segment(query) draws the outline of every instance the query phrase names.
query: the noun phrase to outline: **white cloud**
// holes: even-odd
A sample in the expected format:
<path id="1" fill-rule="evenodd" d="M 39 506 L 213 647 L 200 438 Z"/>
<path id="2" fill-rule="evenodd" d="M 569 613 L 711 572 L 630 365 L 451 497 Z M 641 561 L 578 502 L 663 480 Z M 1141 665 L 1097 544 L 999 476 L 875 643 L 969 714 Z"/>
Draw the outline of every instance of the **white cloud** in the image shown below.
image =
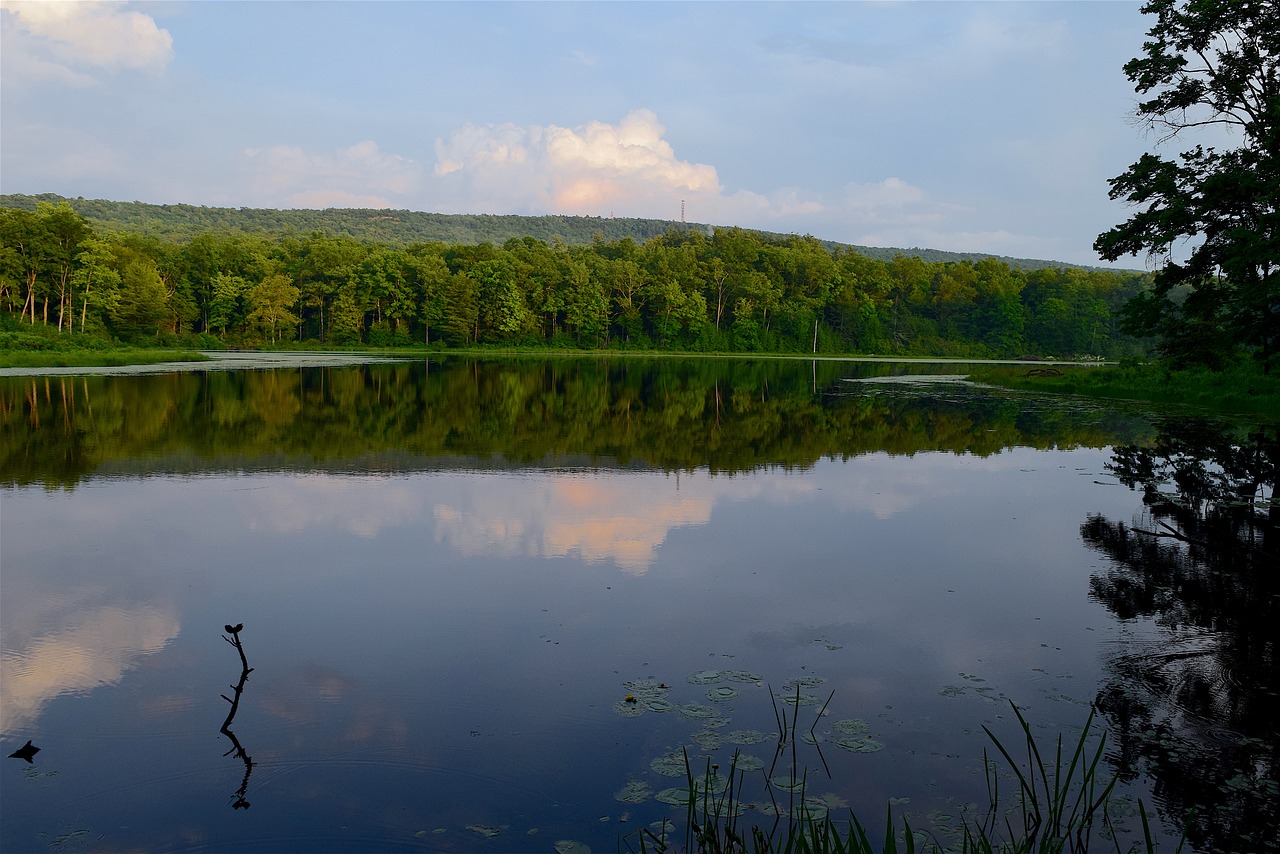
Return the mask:
<path id="1" fill-rule="evenodd" d="M 666 130 L 652 111 L 639 108 L 614 125 L 595 120 L 573 129 L 554 125 L 522 127 L 511 123 L 462 126 L 446 139 L 437 139 L 434 172 L 437 193 L 426 204 L 433 209 L 469 212 L 599 215 L 675 218 L 684 200 L 688 219 L 720 225 L 737 225 L 787 232 L 808 231 L 837 239 L 852 239 L 853 235 L 888 226 L 900 231 L 965 213 L 957 206 L 936 202 L 922 189 L 896 177 L 825 192 L 787 186 L 763 192 L 745 188 L 726 192 L 714 166 L 683 161 L 664 137 Z M 843 234 L 832 234 L 834 223 L 838 223 Z"/>
<path id="2" fill-rule="evenodd" d="M 639 109 L 628 114 L 616 125 L 595 121 L 572 129 L 554 125 L 521 127 L 513 124 L 465 125 L 445 139 L 437 139 L 435 176 L 445 179 L 441 189 L 460 205 L 463 199 L 478 200 L 491 210 L 514 210 L 591 215 L 616 210 L 620 216 L 672 216 L 682 197 L 715 197 L 721 190 L 715 167 L 680 160 L 664 137 L 665 129 L 651 110 Z"/>
<path id="3" fill-rule="evenodd" d="M 242 164 L 250 180 L 251 191 L 258 194 L 257 204 L 280 204 L 291 207 L 346 207 L 385 208 L 393 206 L 386 194 L 402 195 L 415 188 L 422 173 L 417 163 L 399 155 L 383 153 L 375 142 L 367 140 L 329 154 L 311 154 L 296 146 L 277 145 L 269 148 L 244 150 Z"/>
<path id="4" fill-rule="evenodd" d="M 20 77 L 50 79 L 72 85 L 86 85 L 95 79 L 85 71 L 158 70 L 165 67 L 173 55 L 171 34 L 158 26 L 151 16 L 128 8 L 121 2 L 68 2 L 61 0 L 46 2 L 18 2 L 7 0 L 0 5 L 4 13 L 4 48 L 12 65 L 10 71 Z"/>

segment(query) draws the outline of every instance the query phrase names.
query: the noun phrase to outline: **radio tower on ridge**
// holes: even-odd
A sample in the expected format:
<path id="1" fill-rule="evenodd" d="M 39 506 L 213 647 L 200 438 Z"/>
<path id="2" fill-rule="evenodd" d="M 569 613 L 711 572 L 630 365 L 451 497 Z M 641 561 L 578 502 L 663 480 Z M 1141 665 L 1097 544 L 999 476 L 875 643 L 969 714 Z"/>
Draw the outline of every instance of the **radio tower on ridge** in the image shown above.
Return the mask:
<path id="1" fill-rule="evenodd" d="M 685 200 L 682 199 L 681 202 L 680 215 L 682 224 L 685 223 Z"/>

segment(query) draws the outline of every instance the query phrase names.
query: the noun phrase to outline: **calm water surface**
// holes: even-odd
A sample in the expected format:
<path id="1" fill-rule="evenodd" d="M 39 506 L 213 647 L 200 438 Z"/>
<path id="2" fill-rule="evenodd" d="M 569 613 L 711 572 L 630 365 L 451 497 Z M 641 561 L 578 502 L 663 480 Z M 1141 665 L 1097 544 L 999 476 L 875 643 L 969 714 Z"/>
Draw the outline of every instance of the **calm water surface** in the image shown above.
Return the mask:
<path id="1" fill-rule="evenodd" d="M 1123 832 L 1136 833 L 1135 798 L 1155 806 L 1163 832 L 1184 823 L 1189 799 L 1217 803 L 1213 825 L 1192 835 L 1198 849 L 1272 850 L 1276 745 L 1275 723 L 1208 719 L 1192 699 L 1149 713 L 1138 729 L 1169 728 L 1159 750 L 1134 735 L 1138 685 L 1157 697 L 1142 651 L 1191 640 L 1212 652 L 1231 628 L 1135 601 L 1123 560 L 1084 529 L 1145 519 L 1141 494 L 1121 483 L 1112 465 L 1116 446 L 1151 446 L 1187 420 L 1124 407 L 1030 397 L 953 383 L 861 381 L 938 367 L 742 361 L 457 361 L 125 376 L 0 378 L 3 681 L 0 685 L 4 754 L 33 739 L 35 761 L 3 760 L 0 850 L 340 850 L 549 851 L 568 838 L 607 852 L 652 823 L 684 813 L 654 796 L 684 781 L 659 772 L 672 752 L 727 768 L 734 751 L 772 761 L 776 697 L 801 689 L 803 722 L 820 744 L 800 744 L 809 794 L 879 824 L 887 801 L 948 845 L 968 805 L 985 804 L 982 725 L 1013 739 L 1012 700 L 1044 739 L 1075 737 L 1096 701 L 1116 734 L 1108 762 L 1125 777 L 1115 802 Z M 1253 670 L 1228 674 L 1260 715 L 1274 705 L 1274 645 L 1264 642 Z M 1194 791 L 1196 749 L 1231 755 L 1245 778 L 1211 796 Z M 237 622 L 250 673 L 229 736 L 220 731 L 242 664 L 223 627 Z M 763 771 L 753 771 L 746 786 L 764 805 Z M 1188 728 L 1220 740 L 1174 743 Z M 1245 436 L 1250 425 L 1213 425 L 1227 436 Z M 757 806 L 745 820 L 772 822 Z"/>

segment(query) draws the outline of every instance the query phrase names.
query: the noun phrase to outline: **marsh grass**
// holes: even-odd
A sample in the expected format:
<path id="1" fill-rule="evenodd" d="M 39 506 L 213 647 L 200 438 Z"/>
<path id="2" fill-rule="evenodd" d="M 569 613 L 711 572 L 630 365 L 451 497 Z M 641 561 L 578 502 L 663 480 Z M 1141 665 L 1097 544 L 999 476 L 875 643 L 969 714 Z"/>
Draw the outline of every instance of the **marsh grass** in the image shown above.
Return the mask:
<path id="1" fill-rule="evenodd" d="M 851 810 L 846 821 L 825 813 L 818 817 L 806 809 L 807 778 L 797 759 L 798 702 L 789 717 L 780 710 L 770 690 L 780 734 L 772 768 L 764 772 L 766 791 L 773 803 L 774 821 L 765 825 L 744 823 L 740 797 L 746 775 L 737 769 L 738 750 L 723 782 L 709 758 L 700 775 L 694 772 L 687 750 L 684 754 L 688 800 L 684 822 L 683 847 L 676 847 L 670 835 L 644 829 L 620 842 L 632 854 L 670 854 L 677 851 L 704 854 L 921 854 L 957 850 L 964 854 L 1074 854 L 1095 850 L 1101 837 L 1115 852 L 1158 852 L 1144 804 L 1138 803 L 1143 839 L 1123 850 L 1107 807 L 1116 786 L 1116 776 L 1105 777 L 1101 766 L 1107 741 L 1105 733 L 1095 740 L 1091 738 L 1095 714 L 1092 709 L 1074 745 L 1065 745 L 1060 735 L 1049 752 L 1043 751 L 1018 707 L 1011 703 L 1021 734 L 1021 743 L 1008 747 L 988 727 L 983 727 L 1001 761 L 994 761 L 984 752 L 989 807 L 977 820 L 966 819 L 959 848 L 947 847 L 927 833 L 913 830 L 905 816 L 898 827 L 891 806 L 886 808 L 884 835 L 877 841 Z M 779 793 L 771 781 L 778 764 L 801 776 L 799 786 Z M 1015 805 L 1009 808 L 1001 788 L 1002 773 L 1016 784 Z M 1185 837 L 1176 844 L 1176 854 L 1181 853 Z"/>
<path id="2" fill-rule="evenodd" d="M 118 349 L 42 351 L 30 350 L 0 350 L 0 368 L 96 367 L 117 367 L 131 365 L 147 365 L 174 362 L 192 362 L 207 361 L 209 357 L 198 352 L 131 348 Z"/>
<path id="3" fill-rule="evenodd" d="M 1224 371 L 1192 370 L 1171 370 L 1158 364 L 1087 367 L 1062 366 L 1049 371 L 1007 366 L 1001 367 L 985 367 L 970 374 L 970 379 L 976 382 L 1023 390 L 1081 395 L 1102 398 L 1139 400 L 1160 403 L 1185 404 L 1228 412 L 1280 415 L 1280 376 L 1263 374 L 1258 365 L 1247 363 L 1233 366 Z"/>

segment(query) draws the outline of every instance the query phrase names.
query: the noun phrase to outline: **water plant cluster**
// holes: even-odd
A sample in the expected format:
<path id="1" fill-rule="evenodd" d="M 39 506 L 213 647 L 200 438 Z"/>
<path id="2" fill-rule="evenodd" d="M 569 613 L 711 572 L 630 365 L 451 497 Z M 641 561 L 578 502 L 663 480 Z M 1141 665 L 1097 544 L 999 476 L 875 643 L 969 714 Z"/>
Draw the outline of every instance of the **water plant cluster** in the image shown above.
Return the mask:
<path id="1" fill-rule="evenodd" d="M 652 799 L 674 808 L 677 819 L 655 821 L 623 837 L 619 847 L 629 852 L 857 852 L 863 854 L 898 852 L 1086 852 L 1100 845 L 1116 851 L 1156 851 L 1156 841 L 1143 803 L 1137 805 L 1142 837 L 1125 848 L 1120 840 L 1127 811 L 1124 802 L 1113 795 L 1118 778 L 1103 773 L 1107 738 L 1096 734 L 1092 709 L 1073 745 L 1059 736 L 1048 749 L 1039 743 L 1021 710 L 1010 702 L 1023 741 L 1007 744 L 984 726 L 993 750 L 983 758 L 989 805 L 984 809 L 968 808 L 955 828 L 914 828 L 905 816 L 894 817 L 892 804 L 888 805 L 883 834 L 877 836 L 837 793 L 819 794 L 824 771 L 830 775 L 823 745 L 864 754 L 884 749 L 866 721 L 848 718 L 825 723 L 834 692 L 822 697 L 811 692 L 823 684 L 822 677 L 809 674 L 789 680 L 778 694 L 768 687 L 776 728 L 770 732 L 728 729 L 732 715 L 723 707 L 671 700 L 672 686 L 653 678 L 626 681 L 614 711 L 624 718 L 639 718 L 651 713 L 681 715 L 697 725 L 687 744 L 652 759 L 649 770 L 672 783 L 656 789 L 648 780 L 633 778 L 614 794 L 617 801 L 639 805 Z M 734 683 L 765 687 L 759 675 L 745 670 L 704 671 L 689 674 L 686 684 L 707 687 L 706 698 L 715 704 L 738 694 Z"/>

